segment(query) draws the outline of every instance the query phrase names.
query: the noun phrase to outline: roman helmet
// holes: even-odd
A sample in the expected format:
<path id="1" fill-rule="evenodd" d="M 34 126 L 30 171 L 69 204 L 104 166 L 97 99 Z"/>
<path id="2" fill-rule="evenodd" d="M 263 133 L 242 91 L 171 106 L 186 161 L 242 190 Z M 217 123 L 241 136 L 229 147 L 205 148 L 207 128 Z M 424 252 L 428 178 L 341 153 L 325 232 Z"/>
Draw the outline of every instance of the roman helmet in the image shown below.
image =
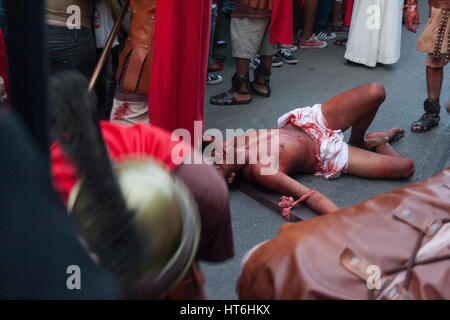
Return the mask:
<path id="1" fill-rule="evenodd" d="M 110 208 L 103 198 L 100 202 L 88 185 L 81 179 L 74 188 L 69 199 L 69 211 L 79 228 L 81 234 L 88 244 L 91 251 L 97 255 L 101 265 L 115 275 L 124 288 L 140 287 L 145 286 L 146 296 L 168 291 L 178 283 L 192 263 L 198 245 L 200 232 L 200 221 L 197 206 L 186 186 L 157 163 L 149 158 L 138 157 L 127 159 L 116 164 L 114 168 L 116 178 L 127 207 L 124 213 L 120 208 Z"/>

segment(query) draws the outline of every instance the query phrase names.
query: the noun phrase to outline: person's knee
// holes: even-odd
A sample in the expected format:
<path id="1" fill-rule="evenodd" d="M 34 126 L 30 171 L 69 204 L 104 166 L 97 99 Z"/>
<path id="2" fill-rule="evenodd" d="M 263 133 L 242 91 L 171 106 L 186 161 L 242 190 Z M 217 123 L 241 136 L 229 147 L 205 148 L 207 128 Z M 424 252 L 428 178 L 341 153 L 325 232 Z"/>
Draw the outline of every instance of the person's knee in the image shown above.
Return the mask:
<path id="1" fill-rule="evenodd" d="M 408 178 L 414 175 L 415 171 L 415 166 L 414 162 L 410 159 L 408 158 L 404 158 L 403 162 L 402 171 L 402 175 L 404 178 Z"/>
<path id="2" fill-rule="evenodd" d="M 369 95 L 376 101 L 380 104 L 385 101 L 386 97 L 386 92 L 385 88 L 382 84 L 376 83 L 372 83 L 368 85 L 367 86 L 367 90 Z"/>

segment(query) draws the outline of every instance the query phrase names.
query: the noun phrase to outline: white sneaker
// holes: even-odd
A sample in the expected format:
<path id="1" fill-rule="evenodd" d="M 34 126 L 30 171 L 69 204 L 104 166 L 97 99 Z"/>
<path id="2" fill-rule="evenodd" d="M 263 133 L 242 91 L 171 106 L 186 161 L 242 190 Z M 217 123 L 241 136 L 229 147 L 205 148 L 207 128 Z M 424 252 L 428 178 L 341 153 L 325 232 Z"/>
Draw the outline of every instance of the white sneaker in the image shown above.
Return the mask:
<path id="1" fill-rule="evenodd" d="M 297 46 L 293 44 L 291 45 L 282 45 L 281 47 L 285 49 L 287 49 L 291 52 L 294 52 L 298 50 L 298 46 Z"/>
<path id="2" fill-rule="evenodd" d="M 315 34 L 315 35 L 317 39 L 325 41 L 328 40 L 332 40 L 336 39 L 336 34 L 332 32 L 321 31 Z"/>
<path id="3" fill-rule="evenodd" d="M 219 84 L 223 82 L 223 77 L 212 72 L 208 72 L 207 74 L 207 78 L 206 85 L 215 85 Z"/>

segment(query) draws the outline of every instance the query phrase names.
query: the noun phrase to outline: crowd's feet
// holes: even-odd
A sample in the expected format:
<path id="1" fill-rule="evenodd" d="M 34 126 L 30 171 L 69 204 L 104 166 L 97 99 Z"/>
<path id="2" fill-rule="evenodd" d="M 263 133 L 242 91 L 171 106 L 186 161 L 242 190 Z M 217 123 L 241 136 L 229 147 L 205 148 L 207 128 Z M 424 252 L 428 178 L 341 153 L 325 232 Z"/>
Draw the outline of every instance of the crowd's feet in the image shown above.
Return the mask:
<path id="1" fill-rule="evenodd" d="M 280 67 L 284 64 L 283 60 L 279 57 L 275 55 L 274 55 L 272 59 L 272 67 Z M 255 69 L 259 68 L 261 64 L 260 59 L 258 56 L 257 58 L 251 59 L 250 64 L 250 69 Z"/>
<path id="2" fill-rule="evenodd" d="M 223 63 L 219 63 L 215 61 L 213 61 L 208 67 L 208 72 L 216 72 L 220 71 L 224 69 L 224 67 Z"/>
<path id="3" fill-rule="evenodd" d="M 327 46 L 327 42 L 323 41 L 318 39 L 314 33 L 308 40 L 304 40 L 303 38 L 299 37 L 298 38 L 298 47 L 302 49 L 319 49 L 326 48 Z"/>
<path id="4" fill-rule="evenodd" d="M 284 47 L 278 49 L 276 54 L 275 57 L 277 57 L 282 60 L 282 62 L 289 64 L 294 64 L 298 63 L 298 59 L 292 54 L 290 50 Z"/>
<path id="5" fill-rule="evenodd" d="M 222 39 L 219 39 L 216 43 L 216 48 L 223 48 L 227 47 L 227 41 Z"/>
<path id="6" fill-rule="evenodd" d="M 330 32 L 324 30 L 316 33 L 315 34 L 316 38 L 319 40 L 323 41 L 327 41 L 336 39 L 336 33 Z"/>
<path id="7" fill-rule="evenodd" d="M 331 32 L 341 35 L 342 34 L 348 34 L 349 32 L 349 28 L 342 24 L 339 26 L 332 26 L 331 28 Z"/>
<path id="8" fill-rule="evenodd" d="M 215 85 L 219 84 L 223 82 L 223 77 L 212 72 L 208 72 L 207 75 L 207 79 L 206 84 L 209 85 Z"/>

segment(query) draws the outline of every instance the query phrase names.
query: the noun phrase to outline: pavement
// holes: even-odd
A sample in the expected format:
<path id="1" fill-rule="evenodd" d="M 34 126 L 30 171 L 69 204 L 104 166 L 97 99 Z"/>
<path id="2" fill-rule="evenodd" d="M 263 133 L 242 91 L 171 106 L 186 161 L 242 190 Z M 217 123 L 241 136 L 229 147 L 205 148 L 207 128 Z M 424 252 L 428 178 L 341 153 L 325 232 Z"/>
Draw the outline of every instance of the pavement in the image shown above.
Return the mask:
<path id="1" fill-rule="evenodd" d="M 405 180 L 372 180 L 349 176 L 344 176 L 331 182 L 319 177 L 298 175 L 294 178 L 309 187 L 315 187 L 330 198 L 341 208 L 359 203 L 375 195 L 402 187 L 425 179 L 450 166 L 450 115 L 442 108 L 440 125 L 428 133 L 418 134 L 410 131 L 410 124 L 419 118 L 423 112 L 423 102 L 427 95 L 424 64 L 425 54 L 415 51 L 417 39 L 425 24 L 427 9 L 426 1 L 422 1 L 420 8 L 422 22 L 418 34 L 409 33 L 403 26 L 401 60 L 393 65 L 379 65 L 375 69 L 348 62 L 343 58 L 346 49 L 334 45 L 333 41 L 328 41 L 328 47 L 324 49 L 301 49 L 293 54 L 300 60 L 298 64 L 273 68 L 271 80 L 272 96 L 268 98 L 254 96 L 251 105 L 226 107 L 209 105 L 209 97 L 227 90 L 231 87 L 231 77 L 235 71 L 234 62 L 231 56 L 231 44 L 217 52 L 229 57 L 225 64 L 225 69 L 219 73 L 225 79 L 221 85 L 207 86 L 205 100 L 205 128 L 231 129 L 268 128 L 276 127 L 276 122 L 279 116 L 297 107 L 306 106 L 324 102 L 340 92 L 375 81 L 382 84 L 386 87 L 387 97 L 369 130 L 374 131 L 382 131 L 394 127 L 402 127 L 407 130 L 405 138 L 393 145 L 398 152 L 414 160 L 416 168 L 415 176 Z M 256 244 L 276 236 L 281 225 L 287 223 L 280 216 L 237 190 L 230 190 L 230 196 L 235 246 L 235 258 L 220 264 L 200 263 L 207 281 L 206 288 L 210 299 L 237 299 L 236 287 L 243 255 Z M 450 99 L 450 70 L 448 66 L 444 73 L 441 101 L 442 106 Z M 229 41 L 228 21 L 224 17 L 221 32 L 222 38 Z"/>

